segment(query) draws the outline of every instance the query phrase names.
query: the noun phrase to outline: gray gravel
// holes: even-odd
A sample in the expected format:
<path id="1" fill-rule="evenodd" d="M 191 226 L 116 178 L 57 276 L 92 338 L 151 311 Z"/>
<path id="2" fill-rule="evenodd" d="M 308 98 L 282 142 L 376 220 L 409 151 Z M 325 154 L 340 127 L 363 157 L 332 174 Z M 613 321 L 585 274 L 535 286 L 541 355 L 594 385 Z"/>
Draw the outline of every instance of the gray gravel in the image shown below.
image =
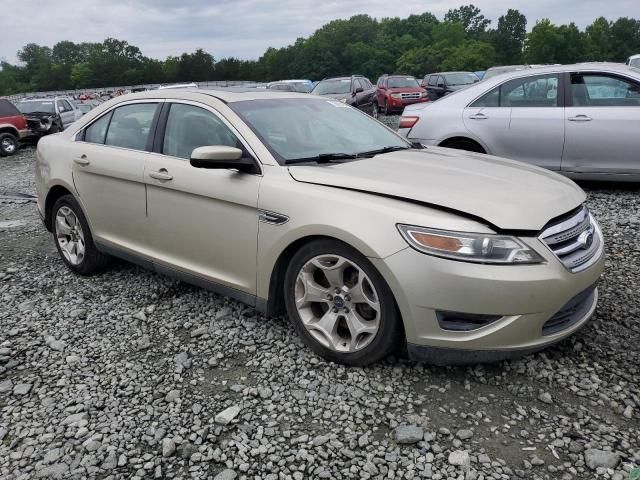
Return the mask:
<path id="1" fill-rule="evenodd" d="M 420 478 L 443 479 L 626 479 L 629 471 L 640 463 L 640 186 L 587 185 L 590 207 L 602 224 L 607 240 L 608 268 L 601 284 L 601 302 L 593 322 L 575 337 L 541 353 L 515 361 L 468 367 L 433 367 L 394 357 L 368 368 L 348 368 L 323 362 L 302 345 L 285 319 L 265 318 L 246 305 L 121 262 L 99 277 L 81 278 L 68 272 L 58 258 L 52 240 L 40 223 L 33 201 L 3 195 L 8 192 L 33 193 L 34 150 L 30 149 L 0 162 L 0 478 L 136 478 L 301 479 Z"/>

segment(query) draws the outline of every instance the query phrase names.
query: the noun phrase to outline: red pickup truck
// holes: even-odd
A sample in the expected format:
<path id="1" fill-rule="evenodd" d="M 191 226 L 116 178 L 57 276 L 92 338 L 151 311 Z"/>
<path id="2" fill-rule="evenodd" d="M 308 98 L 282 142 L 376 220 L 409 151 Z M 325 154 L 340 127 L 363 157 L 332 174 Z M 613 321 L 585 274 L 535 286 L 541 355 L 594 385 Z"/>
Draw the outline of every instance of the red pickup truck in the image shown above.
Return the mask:
<path id="1" fill-rule="evenodd" d="M 405 106 L 411 104 L 425 102 L 429 101 L 426 90 L 420 86 L 417 80 L 413 76 L 401 75 L 383 75 L 378 79 L 374 109 L 372 110 L 376 118 L 379 111 L 387 115 L 393 112 L 402 112 Z"/>
<path id="2" fill-rule="evenodd" d="M 0 99 L 0 156 L 9 156 L 13 155 L 19 150 L 20 140 L 28 135 L 29 131 L 26 118 L 12 103 L 5 99 Z"/>

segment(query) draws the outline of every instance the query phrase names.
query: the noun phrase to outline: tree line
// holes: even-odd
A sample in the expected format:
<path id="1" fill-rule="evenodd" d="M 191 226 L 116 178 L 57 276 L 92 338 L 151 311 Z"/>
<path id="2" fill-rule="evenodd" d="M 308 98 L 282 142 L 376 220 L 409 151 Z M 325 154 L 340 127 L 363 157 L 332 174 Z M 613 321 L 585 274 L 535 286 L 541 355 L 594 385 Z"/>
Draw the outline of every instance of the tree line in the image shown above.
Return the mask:
<path id="1" fill-rule="evenodd" d="M 291 45 L 280 48 L 269 47 L 258 60 L 244 60 L 232 57 L 217 59 L 204 49 L 160 60 L 144 56 L 139 48 L 125 41 L 109 38 L 100 43 L 76 43 L 64 40 L 51 47 L 29 43 L 16 53 L 21 64 L 0 63 L 0 94 L 80 88 L 194 81 L 233 80 L 268 81 L 289 78 L 320 79 L 327 76 L 360 73 L 374 80 L 383 73 L 400 73 L 421 76 L 432 71 L 455 70 L 483 70 L 494 65 L 529 63 L 572 63 L 584 61 L 609 61 L 622 62 L 631 54 L 640 53 L 640 20 L 624 17 L 611 22 L 602 16 L 582 30 L 573 23 L 555 26 L 549 19 L 539 19 L 528 34 L 526 17 L 517 10 L 510 9 L 499 18 L 495 28 L 474 4 L 448 10 L 442 21 L 429 12 L 404 18 L 391 17 L 378 20 L 367 15 L 357 15 L 345 20 L 332 20 L 307 38 L 299 38 Z"/>

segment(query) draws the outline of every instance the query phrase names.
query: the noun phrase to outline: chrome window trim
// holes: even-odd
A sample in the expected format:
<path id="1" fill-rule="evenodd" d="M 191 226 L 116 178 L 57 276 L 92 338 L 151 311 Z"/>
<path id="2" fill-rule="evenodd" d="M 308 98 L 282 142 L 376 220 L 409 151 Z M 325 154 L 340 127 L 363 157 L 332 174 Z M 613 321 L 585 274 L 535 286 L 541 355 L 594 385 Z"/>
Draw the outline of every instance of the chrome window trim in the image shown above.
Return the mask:
<path id="1" fill-rule="evenodd" d="M 539 72 L 535 74 L 524 75 L 520 76 L 516 76 L 509 78 L 498 84 L 493 86 L 468 102 L 464 109 L 471 108 L 477 109 L 492 108 L 515 108 L 513 107 L 503 107 L 499 105 L 496 107 L 472 107 L 471 105 L 485 95 L 488 94 L 494 90 L 511 81 L 520 79 L 533 77 L 538 76 L 550 76 L 554 75 L 558 77 L 558 90 L 560 89 L 560 85 L 562 81 L 561 76 L 566 72 L 560 71 L 555 72 L 547 72 L 543 73 Z M 564 106 L 558 105 L 554 107 L 542 107 L 545 108 L 564 108 Z M 530 70 L 532 69 L 526 69 L 522 71 Z M 531 107 L 525 107 L 528 108 L 533 108 Z"/>

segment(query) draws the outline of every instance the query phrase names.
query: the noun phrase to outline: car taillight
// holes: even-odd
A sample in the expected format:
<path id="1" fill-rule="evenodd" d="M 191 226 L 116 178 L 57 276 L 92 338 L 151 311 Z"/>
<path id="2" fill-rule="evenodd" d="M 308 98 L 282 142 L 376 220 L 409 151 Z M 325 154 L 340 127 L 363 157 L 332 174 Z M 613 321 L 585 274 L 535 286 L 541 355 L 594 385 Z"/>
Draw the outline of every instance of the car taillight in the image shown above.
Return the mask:
<path id="1" fill-rule="evenodd" d="M 399 124 L 399 128 L 413 128 L 414 125 L 418 122 L 419 118 L 418 116 L 401 116 L 400 119 Z"/>

